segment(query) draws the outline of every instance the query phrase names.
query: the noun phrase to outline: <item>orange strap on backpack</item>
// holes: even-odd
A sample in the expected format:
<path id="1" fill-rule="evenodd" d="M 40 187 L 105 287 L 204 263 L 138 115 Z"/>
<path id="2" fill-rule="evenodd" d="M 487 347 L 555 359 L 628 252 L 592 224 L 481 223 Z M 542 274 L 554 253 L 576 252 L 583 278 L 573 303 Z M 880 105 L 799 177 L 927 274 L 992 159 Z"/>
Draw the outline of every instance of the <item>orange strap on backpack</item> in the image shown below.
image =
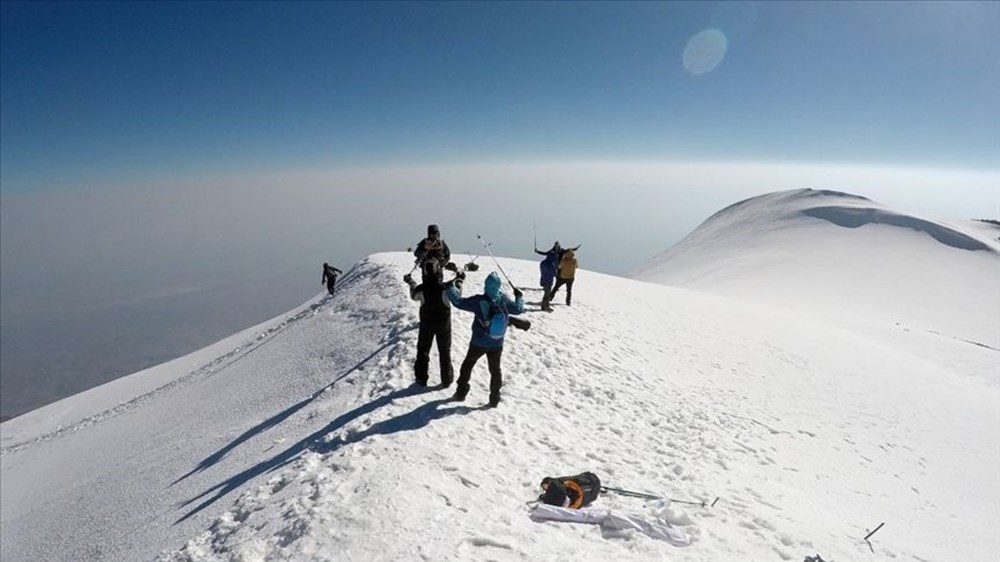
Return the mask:
<path id="1" fill-rule="evenodd" d="M 565 480 L 564 483 L 567 489 L 572 491 L 576 494 L 576 498 L 571 503 L 568 507 L 572 509 L 578 509 L 582 506 L 584 499 L 584 493 L 581 487 L 575 481 L 569 480 Z"/>

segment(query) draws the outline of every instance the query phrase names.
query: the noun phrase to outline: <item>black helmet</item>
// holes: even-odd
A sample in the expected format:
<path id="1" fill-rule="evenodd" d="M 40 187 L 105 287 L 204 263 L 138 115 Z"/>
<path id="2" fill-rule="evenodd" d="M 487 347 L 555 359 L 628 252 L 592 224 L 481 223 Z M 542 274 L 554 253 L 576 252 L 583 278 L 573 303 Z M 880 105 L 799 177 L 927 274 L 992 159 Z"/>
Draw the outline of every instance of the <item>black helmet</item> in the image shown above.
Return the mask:
<path id="1" fill-rule="evenodd" d="M 430 224 L 427 228 L 427 235 L 430 236 L 435 235 L 440 236 L 440 232 L 439 227 L 435 224 Z"/>

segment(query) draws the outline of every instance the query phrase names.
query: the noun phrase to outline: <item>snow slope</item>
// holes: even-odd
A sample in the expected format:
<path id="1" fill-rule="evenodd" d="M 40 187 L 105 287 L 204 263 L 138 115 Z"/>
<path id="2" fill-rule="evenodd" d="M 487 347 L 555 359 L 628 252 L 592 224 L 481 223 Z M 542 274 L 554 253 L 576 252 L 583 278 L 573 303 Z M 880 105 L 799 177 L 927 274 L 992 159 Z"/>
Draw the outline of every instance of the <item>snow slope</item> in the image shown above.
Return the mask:
<path id="1" fill-rule="evenodd" d="M 411 267 L 410 255 L 394 253 L 372 255 L 347 272 L 334 298 L 318 297 L 296 310 L 189 356 L 86 392 L 1 424 L 0 557 L 7 560 L 797 560 L 815 554 L 840 562 L 865 558 L 941 561 L 989 558 L 1000 546 L 1000 487 L 995 468 L 1000 460 L 1000 390 L 995 349 L 921 331 L 888 331 L 883 308 L 863 308 L 848 323 L 821 306 L 789 308 L 770 287 L 781 284 L 791 296 L 865 281 L 847 261 L 805 289 L 784 270 L 770 285 L 757 273 L 759 295 L 727 296 L 579 271 L 572 305 L 548 314 L 538 311 L 539 290 L 526 290 L 532 330 L 510 332 L 504 353 L 504 400 L 498 409 L 483 409 L 488 393 L 485 359 L 476 368 L 467 402 L 450 402 L 450 390 L 411 387 L 418 310 L 400 279 Z M 573 523 L 535 522 L 527 514 L 542 477 L 594 470 L 607 485 L 716 504 L 712 508 L 605 495 L 596 504 L 683 532 L 692 544 L 680 548 L 641 533 Z M 921 328 L 987 340 L 978 330 L 991 325 L 989 284 L 971 280 L 985 265 L 956 259 L 955 291 L 987 300 L 960 325 L 956 314 L 920 316 Z M 743 225 L 750 231 L 785 230 L 769 242 L 781 252 L 830 242 L 812 223 L 756 217 Z M 882 250 L 918 261 L 942 256 L 919 238 L 890 235 L 878 238 Z M 501 258 L 502 268 L 520 285 L 535 287 L 537 263 Z M 453 360 L 457 369 L 467 345 L 471 315 L 455 312 Z M 924 349 L 931 336 L 948 344 L 952 362 L 930 360 Z M 898 283 L 892 304 L 921 292 L 913 278 L 878 279 Z M 467 294 L 476 290 L 492 266 L 469 275 Z M 871 538 L 875 556 L 861 538 L 883 520 L 887 525 Z M 865 257 L 871 238 L 851 241 L 852 250 Z M 875 282 L 858 293 L 881 289 Z"/>
<path id="2" fill-rule="evenodd" d="M 774 305 L 897 343 L 900 348 L 945 365 L 964 361 L 964 346 L 974 345 L 1000 352 L 1000 225 L 979 221 L 950 221 L 932 220 L 902 213 L 857 195 L 824 190 L 803 189 L 765 194 L 732 205 L 712 215 L 686 238 L 631 274 L 633 278 Z M 966 365 L 980 376 L 998 382 L 1000 367 L 996 361 L 981 365 Z"/>

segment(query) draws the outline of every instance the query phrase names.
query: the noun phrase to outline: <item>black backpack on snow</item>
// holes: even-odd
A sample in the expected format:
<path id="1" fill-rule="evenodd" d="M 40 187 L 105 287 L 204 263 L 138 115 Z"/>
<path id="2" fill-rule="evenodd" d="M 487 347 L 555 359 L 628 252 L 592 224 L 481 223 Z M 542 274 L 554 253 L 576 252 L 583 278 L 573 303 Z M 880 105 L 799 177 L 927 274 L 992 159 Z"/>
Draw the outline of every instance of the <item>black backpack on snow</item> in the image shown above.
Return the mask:
<path id="1" fill-rule="evenodd" d="M 591 472 L 585 472 L 574 476 L 552 477 L 543 478 L 541 485 L 543 492 L 539 498 L 542 503 L 575 509 L 588 505 L 597 499 L 601 491 L 601 482 L 597 475 Z"/>

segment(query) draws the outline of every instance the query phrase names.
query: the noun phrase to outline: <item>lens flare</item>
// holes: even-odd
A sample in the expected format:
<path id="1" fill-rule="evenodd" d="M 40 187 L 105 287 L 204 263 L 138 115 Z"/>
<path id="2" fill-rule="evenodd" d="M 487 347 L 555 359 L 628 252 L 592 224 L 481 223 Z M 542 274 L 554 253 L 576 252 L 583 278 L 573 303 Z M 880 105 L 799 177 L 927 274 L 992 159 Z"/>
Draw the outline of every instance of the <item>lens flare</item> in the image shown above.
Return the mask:
<path id="1" fill-rule="evenodd" d="M 712 71 L 723 61 L 727 48 L 727 40 L 725 34 L 718 30 L 709 28 L 700 32 L 689 40 L 683 52 L 683 67 L 689 72 L 696 75 L 705 74 Z"/>

